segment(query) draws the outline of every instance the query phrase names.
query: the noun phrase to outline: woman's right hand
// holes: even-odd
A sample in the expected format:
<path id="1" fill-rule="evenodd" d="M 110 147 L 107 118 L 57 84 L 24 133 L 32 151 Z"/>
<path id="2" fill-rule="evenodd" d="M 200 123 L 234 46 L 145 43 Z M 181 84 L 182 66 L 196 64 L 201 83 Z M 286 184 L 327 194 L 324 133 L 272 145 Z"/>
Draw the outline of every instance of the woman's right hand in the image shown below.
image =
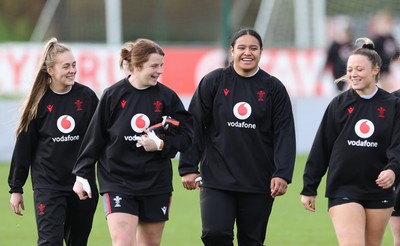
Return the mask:
<path id="1" fill-rule="evenodd" d="M 88 198 L 92 198 L 92 195 L 91 188 L 87 179 L 77 176 L 76 179 L 75 183 L 73 187 L 73 191 L 77 194 L 80 200 L 84 200 Z"/>

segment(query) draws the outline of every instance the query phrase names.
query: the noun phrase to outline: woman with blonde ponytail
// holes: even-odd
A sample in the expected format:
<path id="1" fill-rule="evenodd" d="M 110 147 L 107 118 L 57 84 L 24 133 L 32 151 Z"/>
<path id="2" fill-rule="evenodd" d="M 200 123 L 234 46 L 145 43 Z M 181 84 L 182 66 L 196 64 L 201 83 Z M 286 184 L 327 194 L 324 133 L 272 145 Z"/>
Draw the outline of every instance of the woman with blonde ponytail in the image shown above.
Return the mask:
<path id="1" fill-rule="evenodd" d="M 37 225 L 38 238 L 37 245 L 63 245 L 63 241 L 68 245 L 87 245 L 88 237 L 91 230 L 93 217 L 97 204 L 98 197 L 96 186 L 91 187 L 94 199 L 82 201 L 75 195 L 72 189 L 75 181 L 75 177 L 72 172 L 80 145 L 98 102 L 96 94 L 89 88 L 75 81 L 76 70 L 76 61 L 70 48 L 58 42 L 57 38 L 52 38 L 46 43 L 32 87 L 27 97 L 16 133 L 16 143 L 12 157 L 8 181 L 10 188 L 11 198 L 10 202 L 12 210 L 16 215 L 21 215 L 25 207 L 23 199 L 23 187 L 31 169 L 31 178 L 34 195 L 34 206 Z"/>

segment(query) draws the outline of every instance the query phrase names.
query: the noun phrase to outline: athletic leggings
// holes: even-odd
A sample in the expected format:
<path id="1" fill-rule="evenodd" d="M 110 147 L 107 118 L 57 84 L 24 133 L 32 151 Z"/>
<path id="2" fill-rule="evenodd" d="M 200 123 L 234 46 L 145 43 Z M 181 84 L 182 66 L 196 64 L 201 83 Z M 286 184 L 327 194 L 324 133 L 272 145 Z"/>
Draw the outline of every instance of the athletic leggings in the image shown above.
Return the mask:
<path id="1" fill-rule="evenodd" d="M 263 245 L 265 239 L 268 221 L 271 211 L 274 199 L 270 196 L 265 194 L 247 193 L 220 190 L 202 187 L 200 197 L 202 224 L 202 234 L 201 238 L 205 246 L 233 246 L 234 234 L 234 224 L 236 219 L 237 233 L 238 246 L 258 246 Z"/>
<path id="2" fill-rule="evenodd" d="M 92 187 L 92 198 L 81 201 L 77 195 L 72 191 L 59 191 L 44 189 L 40 189 L 34 190 L 34 202 L 38 236 L 37 246 L 52 245 L 63 245 L 63 241 L 64 239 L 67 246 L 86 246 L 87 244 L 89 235 L 92 227 L 92 223 L 98 200 L 98 190 Z"/>

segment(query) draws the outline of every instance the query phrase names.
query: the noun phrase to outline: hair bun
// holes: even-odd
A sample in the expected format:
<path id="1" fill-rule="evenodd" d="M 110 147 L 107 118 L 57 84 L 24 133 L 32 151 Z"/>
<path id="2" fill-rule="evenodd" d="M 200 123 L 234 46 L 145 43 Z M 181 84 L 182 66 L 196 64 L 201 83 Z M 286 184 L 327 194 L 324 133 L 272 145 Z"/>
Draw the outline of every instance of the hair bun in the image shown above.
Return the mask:
<path id="1" fill-rule="evenodd" d="M 370 43 L 365 43 L 367 44 L 363 44 L 362 47 L 363 48 L 374 50 L 375 50 L 374 47 L 374 45 Z"/>
<path id="2" fill-rule="evenodd" d="M 129 50 L 125 48 L 122 48 L 120 54 L 120 58 L 121 56 L 122 60 L 130 61 L 130 58 L 131 54 Z"/>

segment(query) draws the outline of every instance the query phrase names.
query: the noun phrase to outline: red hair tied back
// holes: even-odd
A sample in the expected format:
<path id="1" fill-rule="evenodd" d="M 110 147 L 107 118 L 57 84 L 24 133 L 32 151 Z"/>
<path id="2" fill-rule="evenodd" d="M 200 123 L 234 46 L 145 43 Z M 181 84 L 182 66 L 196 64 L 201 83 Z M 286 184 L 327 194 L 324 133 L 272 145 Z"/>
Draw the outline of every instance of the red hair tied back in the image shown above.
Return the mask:
<path id="1" fill-rule="evenodd" d="M 121 51 L 120 55 L 123 60 L 130 61 L 131 59 L 131 53 L 128 49 L 124 48 L 122 48 Z"/>

